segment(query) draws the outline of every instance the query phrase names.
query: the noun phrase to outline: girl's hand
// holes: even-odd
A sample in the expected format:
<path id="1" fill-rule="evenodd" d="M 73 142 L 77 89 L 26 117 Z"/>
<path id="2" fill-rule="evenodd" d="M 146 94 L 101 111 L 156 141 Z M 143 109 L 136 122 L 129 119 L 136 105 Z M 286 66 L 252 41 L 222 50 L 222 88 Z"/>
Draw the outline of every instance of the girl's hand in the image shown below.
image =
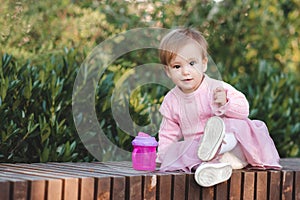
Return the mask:
<path id="1" fill-rule="evenodd" d="M 222 106 L 226 104 L 227 102 L 227 97 L 225 89 L 221 87 L 217 87 L 214 91 L 213 95 L 214 93 L 213 99 L 214 97 L 214 103 L 219 104 L 217 105 Z"/>

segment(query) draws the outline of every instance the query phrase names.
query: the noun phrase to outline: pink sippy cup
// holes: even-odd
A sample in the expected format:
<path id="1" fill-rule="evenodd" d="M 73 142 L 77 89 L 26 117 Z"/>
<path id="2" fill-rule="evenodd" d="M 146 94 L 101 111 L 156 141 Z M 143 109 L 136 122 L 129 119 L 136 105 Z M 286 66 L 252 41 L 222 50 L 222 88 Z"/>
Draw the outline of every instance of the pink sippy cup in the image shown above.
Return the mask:
<path id="1" fill-rule="evenodd" d="M 133 147 L 132 158 L 132 164 L 134 169 L 137 170 L 154 171 L 156 167 L 156 148 L 158 144 L 154 137 L 152 137 L 145 133 L 141 132 L 138 133 L 138 134 L 132 142 Z"/>

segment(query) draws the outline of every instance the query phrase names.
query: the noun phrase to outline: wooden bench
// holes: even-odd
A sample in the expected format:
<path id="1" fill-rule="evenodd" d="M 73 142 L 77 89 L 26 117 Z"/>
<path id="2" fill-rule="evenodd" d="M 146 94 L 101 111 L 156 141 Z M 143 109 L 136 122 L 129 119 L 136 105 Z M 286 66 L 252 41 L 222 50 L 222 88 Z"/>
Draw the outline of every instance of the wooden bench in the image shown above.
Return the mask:
<path id="1" fill-rule="evenodd" d="M 232 176 L 228 181 L 209 188 L 200 187 L 194 180 L 192 173 L 173 172 L 163 173 L 158 171 L 150 172 L 136 171 L 132 169 L 130 162 L 108 162 L 104 163 L 100 162 L 86 163 L 43 163 L 23 164 L 19 163 L 15 164 L 0 163 L 0 200 L 13 199 L 23 199 L 50 200 L 55 199 L 72 200 L 76 199 L 93 200 L 111 199 L 115 200 L 128 199 L 136 200 L 143 199 L 149 200 L 153 199 L 166 200 L 186 199 L 190 200 L 199 199 L 207 200 L 211 199 L 215 200 L 224 199 L 266 199 L 275 200 L 279 199 L 300 200 L 300 158 L 282 159 L 281 162 L 284 168 L 280 171 L 271 170 L 263 171 L 242 169 L 244 170 L 234 170 Z"/>

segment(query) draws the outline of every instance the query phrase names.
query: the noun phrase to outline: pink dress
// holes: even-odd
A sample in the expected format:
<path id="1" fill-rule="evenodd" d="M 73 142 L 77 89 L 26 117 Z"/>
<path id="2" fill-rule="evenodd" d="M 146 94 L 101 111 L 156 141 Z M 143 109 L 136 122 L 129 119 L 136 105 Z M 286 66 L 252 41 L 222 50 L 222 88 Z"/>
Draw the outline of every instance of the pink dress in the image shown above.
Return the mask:
<path id="1" fill-rule="evenodd" d="M 159 132 L 158 162 L 161 162 L 161 171 L 168 171 L 179 170 L 190 171 L 195 166 L 201 164 L 201 160 L 197 156 L 197 152 L 199 141 L 201 140 L 206 122 L 209 118 L 215 115 L 223 118 L 225 125 L 225 132 L 234 134 L 239 143 L 248 163 L 253 166 L 265 169 L 268 168 L 280 169 L 279 156 L 273 141 L 270 136 L 267 128 L 264 122 L 257 120 L 251 120 L 248 118 L 249 112 L 249 104 L 245 96 L 230 85 L 222 81 L 212 79 L 206 75 L 199 88 L 192 93 L 186 94 L 181 91 L 178 87 L 174 87 L 165 97 L 163 102 L 160 108 L 160 112 L 163 117 Z M 213 90 L 220 86 L 226 89 L 227 95 L 227 103 L 223 106 L 219 107 L 213 103 Z"/>

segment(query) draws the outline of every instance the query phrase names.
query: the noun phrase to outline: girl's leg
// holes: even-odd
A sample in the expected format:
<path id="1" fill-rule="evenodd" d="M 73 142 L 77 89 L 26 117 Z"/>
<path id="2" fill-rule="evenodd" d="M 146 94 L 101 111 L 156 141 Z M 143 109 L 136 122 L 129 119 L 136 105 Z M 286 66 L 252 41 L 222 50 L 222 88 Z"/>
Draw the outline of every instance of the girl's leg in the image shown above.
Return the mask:
<path id="1" fill-rule="evenodd" d="M 220 156 L 219 161 L 225 163 L 230 163 L 233 169 L 241 169 L 247 166 L 248 164 L 247 159 L 246 159 L 244 154 L 239 143 L 237 143 L 237 145 L 230 151 L 226 152 Z"/>
<path id="2" fill-rule="evenodd" d="M 235 148 L 238 142 L 234 135 L 235 134 L 230 133 L 226 133 L 222 143 L 221 148 L 219 154 L 224 154 L 222 153 L 228 152 Z"/>

